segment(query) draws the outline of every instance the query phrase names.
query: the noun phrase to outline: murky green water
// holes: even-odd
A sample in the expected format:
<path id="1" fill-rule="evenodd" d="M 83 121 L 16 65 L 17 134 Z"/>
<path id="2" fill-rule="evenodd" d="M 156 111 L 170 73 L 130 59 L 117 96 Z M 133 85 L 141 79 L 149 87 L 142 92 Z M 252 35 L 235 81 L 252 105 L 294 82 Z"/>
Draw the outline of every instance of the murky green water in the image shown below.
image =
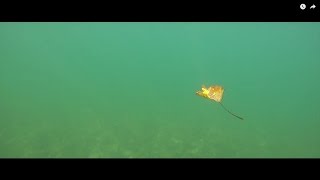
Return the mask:
<path id="1" fill-rule="evenodd" d="M 320 23 L 0 23 L 0 157 L 219 157 L 320 157 L 320 50 Z M 200 97 L 194 93 L 204 85 L 220 84 L 225 88 L 223 103 L 231 111 L 245 118 L 244 122 L 227 113 L 219 104 Z"/>

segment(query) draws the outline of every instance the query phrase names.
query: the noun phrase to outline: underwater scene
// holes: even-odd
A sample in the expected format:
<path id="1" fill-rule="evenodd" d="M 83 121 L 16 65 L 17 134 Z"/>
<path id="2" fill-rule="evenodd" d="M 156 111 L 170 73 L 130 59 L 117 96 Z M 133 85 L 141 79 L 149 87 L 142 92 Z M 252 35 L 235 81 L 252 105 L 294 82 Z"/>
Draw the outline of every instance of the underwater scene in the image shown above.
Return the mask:
<path id="1" fill-rule="evenodd" d="M 293 23 L 213 22 L 209 23 L 191 22 L 125 22 L 39 23 L 25 22 L 7 23 L 1 22 L 0 27 L 0 158 L 320 158 L 320 23 Z"/>

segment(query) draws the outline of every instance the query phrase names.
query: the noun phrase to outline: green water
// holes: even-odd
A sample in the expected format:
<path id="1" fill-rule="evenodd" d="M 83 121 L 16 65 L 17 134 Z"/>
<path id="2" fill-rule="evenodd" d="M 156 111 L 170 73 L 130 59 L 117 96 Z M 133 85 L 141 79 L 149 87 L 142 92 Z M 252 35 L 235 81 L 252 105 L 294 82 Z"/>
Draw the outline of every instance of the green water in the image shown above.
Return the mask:
<path id="1" fill-rule="evenodd" d="M 231 157 L 320 157 L 320 49 L 320 23 L 0 23 L 0 157 L 151 157 L 208 157 L 212 158 Z M 217 103 L 205 99 L 194 94 L 203 85 L 209 86 L 215 84 L 222 85 L 225 89 L 223 103 L 230 111 L 244 118 L 243 121 L 229 114 Z"/>

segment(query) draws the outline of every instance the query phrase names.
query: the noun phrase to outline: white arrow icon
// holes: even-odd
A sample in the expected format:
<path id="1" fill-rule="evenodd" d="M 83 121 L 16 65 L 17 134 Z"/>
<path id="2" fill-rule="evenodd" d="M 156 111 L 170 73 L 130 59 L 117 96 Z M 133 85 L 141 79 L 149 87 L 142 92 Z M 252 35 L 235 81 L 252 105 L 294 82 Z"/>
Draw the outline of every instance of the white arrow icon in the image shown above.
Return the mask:
<path id="1" fill-rule="evenodd" d="M 311 9 L 315 9 L 316 6 L 314 4 L 309 8 Z"/>

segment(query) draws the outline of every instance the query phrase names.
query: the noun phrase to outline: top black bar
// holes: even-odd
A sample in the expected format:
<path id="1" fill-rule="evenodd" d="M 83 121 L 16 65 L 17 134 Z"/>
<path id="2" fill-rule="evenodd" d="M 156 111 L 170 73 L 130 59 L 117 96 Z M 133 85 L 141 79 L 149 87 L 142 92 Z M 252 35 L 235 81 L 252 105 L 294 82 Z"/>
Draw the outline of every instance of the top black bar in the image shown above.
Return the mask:
<path id="1" fill-rule="evenodd" d="M 71 22 L 151 22 L 320 22 L 320 0 L 310 0 L 306 1 L 302 0 L 285 1 L 281 0 L 277 1 L 267 1 L 263 2 L 259 1 L 237 1 L 233 2 L 228 0 L 221 2 L 209 1 L 205 3 L 197 1 L 193 2 L 173 3 L 165 3 L 160 2 L 151 4 L 147 2 L 140 4 L 133 2 L 129 3 L 121 1 L 122 4 L 116 4 L 105 1 L 105 4 L 87 3 L 89 2 L 74 4 L 58 4 L 34 5 L 28 4 L 2 5 L 0 11 L 0 21 L 21 22 Z"/>

